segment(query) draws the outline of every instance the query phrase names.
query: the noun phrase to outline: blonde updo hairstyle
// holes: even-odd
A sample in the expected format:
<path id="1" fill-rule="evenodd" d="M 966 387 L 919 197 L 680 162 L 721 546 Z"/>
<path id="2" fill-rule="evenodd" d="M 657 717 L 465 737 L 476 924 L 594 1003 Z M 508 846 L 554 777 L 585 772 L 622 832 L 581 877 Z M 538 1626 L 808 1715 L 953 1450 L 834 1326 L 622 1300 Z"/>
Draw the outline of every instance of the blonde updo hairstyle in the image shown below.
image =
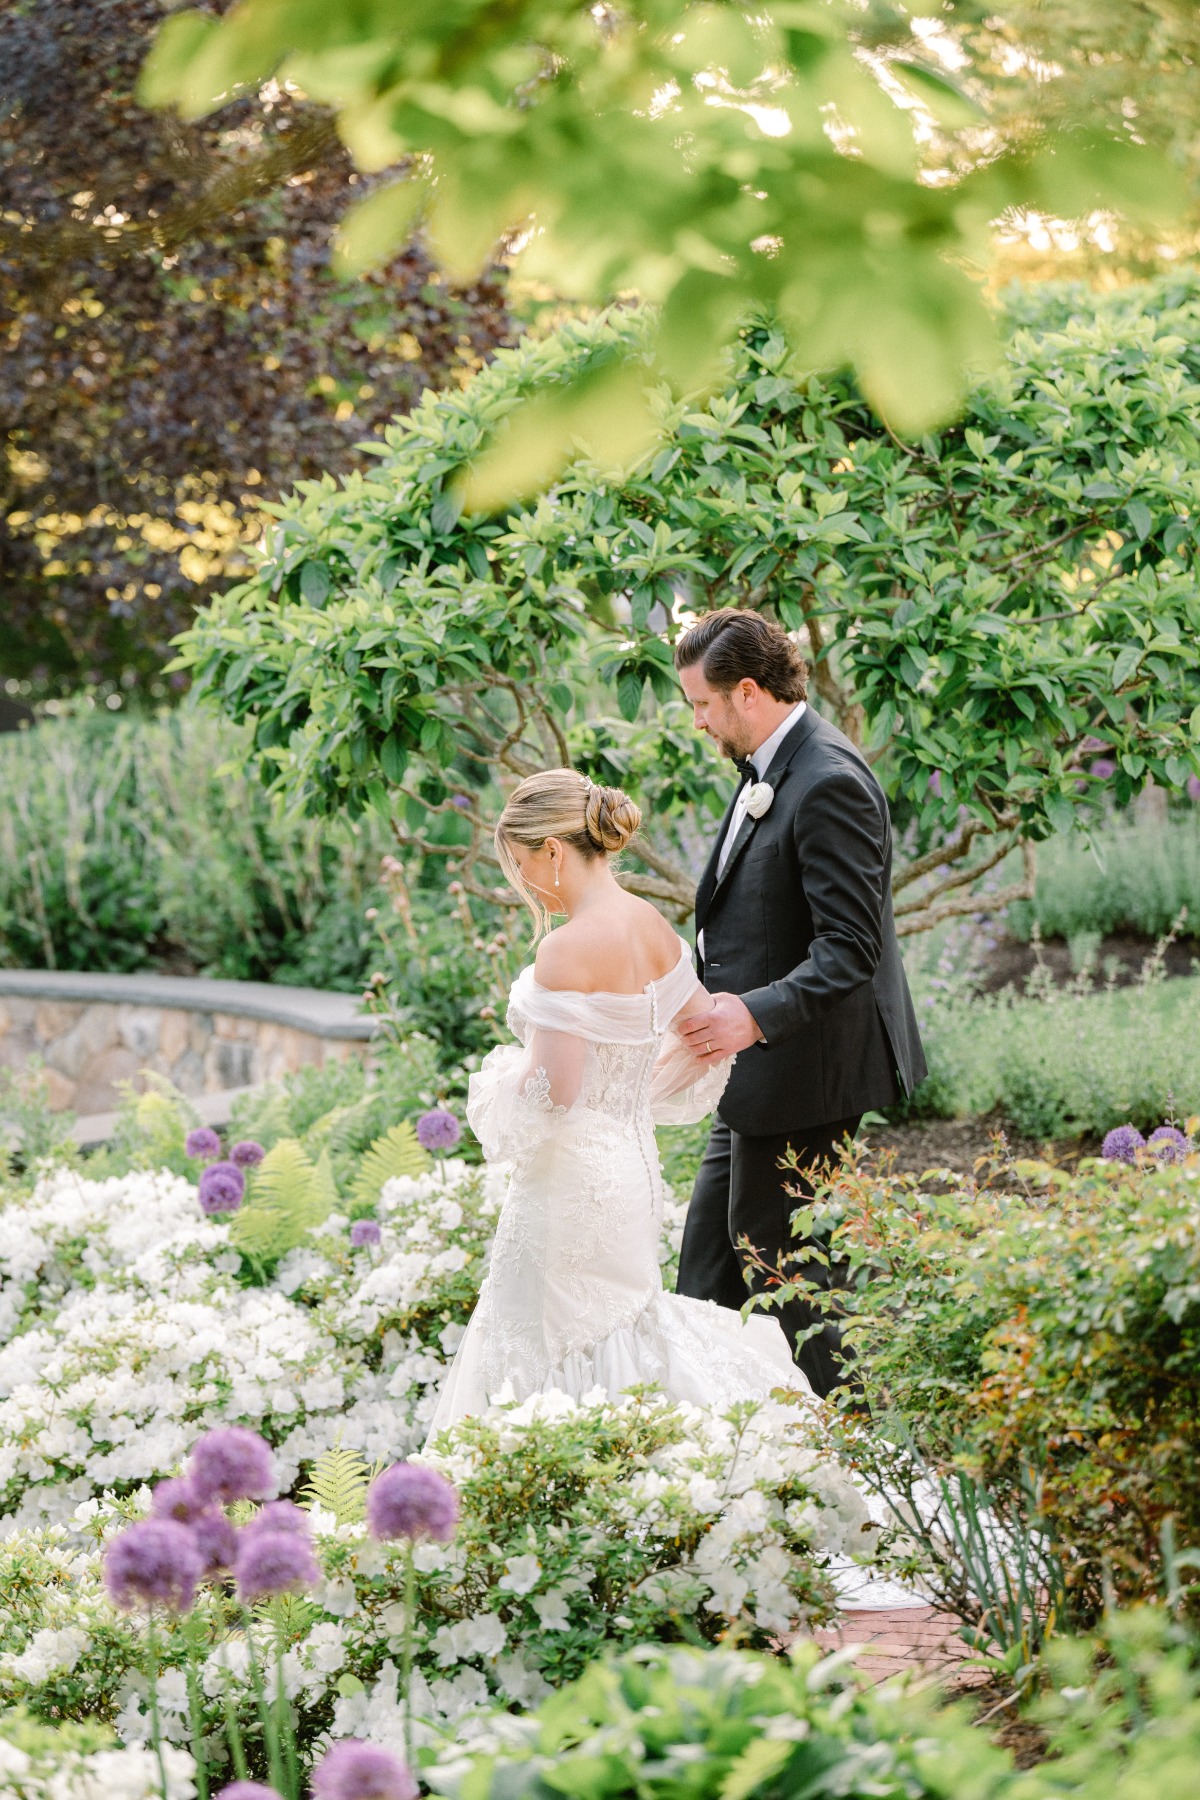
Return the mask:
<path id="1" fill-rule="evenodd" d="M 621 789 L 595 784 L 575 770 L 560 768 L 534 774 L 521 782 L 506 803 L 495 830 L 494 843 L 503 872 L 534 915 L 537 938 L 549 931 L 553 913 L 525 884 L 513 854 L 513 844 L 538 851 L 550 837 L 557 838 L 590 861 L 621 852 L 638 830 L 643 816 L 635 803 Z"/>

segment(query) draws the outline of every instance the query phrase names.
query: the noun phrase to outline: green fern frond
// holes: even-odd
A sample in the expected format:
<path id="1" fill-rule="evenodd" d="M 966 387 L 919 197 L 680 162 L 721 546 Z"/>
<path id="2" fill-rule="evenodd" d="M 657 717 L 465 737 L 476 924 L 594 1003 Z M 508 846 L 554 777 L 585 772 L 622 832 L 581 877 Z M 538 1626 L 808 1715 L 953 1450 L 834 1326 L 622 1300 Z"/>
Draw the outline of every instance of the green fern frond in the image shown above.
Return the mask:
<path id="1" fill-rule="evenodd" d="M 306 1635 L 319 1616 L 318 1608 L 304 1596 L 297 1594 L 283 1594 L 272 1596 L 255 1604 L 253 1613 L 269 1622 L 274 1630 L 277 1644 L 281 1650 Z"/>
<path id="2" fill-rule="evenodd" d="M 276 1143 L 252 1175 L 247 1203 L 231 1218 L 230 1239 L 239 1250 L 259 1260 L 275 1260 L 302 1243 L 308 1232 L 327 1218 L 338 1198 L 327 1151 L 314 1163 L 294 1137 Z"/>
<path id="3" fill-rule="evenodd" d="M 270 1084 L 247 1098 L 247 1104 L 239 1107 L 235 1116 L 237 1136 L 262 1143 L 267 1148 L 293 1132 L 287 1095 L 279 1084 Z"/>
<path id="4" fill-rule="evenodd" d="M 366 1490 L 382 1464 L 370 1466 L 358 1451 L 346 1449 L 337 1444 L 320 1455 L 314 1464 L 309 1480 L 302 1492 L 302 1503 L 310 1507 L 317 1505 L 334 1515 L 338 1525 L 360 1522 L 365 1516 Z"/>
<path id="5" fill-rule="evenodd" d="M 406 1121 L 392 1127 L 383 1137 L 374 1141 L 364 1154 L 351 1188 L 351 1199 L 356 1207 L 375 1205 L 386 1182 L 390 1179 L 425 1174 L 430 1166 L 428 1156 L 418 1142 L 414 1127 Z"/>
<path id="6" fill-rule="evenodd" d="M 315 1155 L 330 1145 L 332 1135 L 348 1116 L 360 1108 L 361 1102 L 351 1105 L 343 1105 L 335 1106 L 315 1120 L 304 1133 L 301 1140 L 305 1148 L 311 1155 Z"/>

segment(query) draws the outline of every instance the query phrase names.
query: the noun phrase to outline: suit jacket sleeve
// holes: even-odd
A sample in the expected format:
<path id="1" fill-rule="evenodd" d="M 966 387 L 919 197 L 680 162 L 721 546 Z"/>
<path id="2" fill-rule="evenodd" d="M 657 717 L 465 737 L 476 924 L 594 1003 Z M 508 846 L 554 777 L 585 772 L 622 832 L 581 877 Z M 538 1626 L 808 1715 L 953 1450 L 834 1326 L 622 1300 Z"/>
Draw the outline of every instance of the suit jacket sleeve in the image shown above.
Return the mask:
<path id="1" fill-rule="evenodd" d="M 813 918 L 814 934 L 805 960 L 783 977 L 741 995 L 769 1045 L 784 1041 L 872 979 L 882 954 L 885 865 L 885 827 L 875 795 L 851 770 L 841 769 L 810 787 L 796 813 L 793 830 L 801 882 Z"/>

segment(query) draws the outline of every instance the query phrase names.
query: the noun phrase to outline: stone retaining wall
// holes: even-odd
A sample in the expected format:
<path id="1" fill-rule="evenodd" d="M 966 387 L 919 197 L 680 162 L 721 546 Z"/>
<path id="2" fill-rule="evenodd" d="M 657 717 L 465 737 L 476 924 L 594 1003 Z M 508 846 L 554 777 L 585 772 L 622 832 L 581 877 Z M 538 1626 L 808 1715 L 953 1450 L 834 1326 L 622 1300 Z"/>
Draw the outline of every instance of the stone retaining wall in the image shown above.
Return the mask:
<path id="1" fill-rule="evenodd" d="M 22 1067 L 34 1056 L 42 1060 L 53 1107 L 82 1115 L 108 1112 L 120 1103 L 117 1085 L 148 1069 L 167 1077 L 189 1097 L 258 1084 L 302 1067 L 365 1054 L 375 1022 L 359 1014 L 353 996 L 259 984 L 142 976 L 118 977 L 0 970 L 0 1066 Z"/>

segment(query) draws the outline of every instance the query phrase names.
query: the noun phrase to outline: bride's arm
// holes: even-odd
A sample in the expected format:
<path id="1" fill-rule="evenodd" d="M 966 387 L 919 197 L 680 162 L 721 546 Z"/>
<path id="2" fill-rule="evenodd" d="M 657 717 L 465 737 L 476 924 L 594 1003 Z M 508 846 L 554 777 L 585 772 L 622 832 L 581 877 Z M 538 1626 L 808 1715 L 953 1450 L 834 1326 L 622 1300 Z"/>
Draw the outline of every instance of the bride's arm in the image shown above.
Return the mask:
<path id="1" fill-rule="evenodd" d="M 548 1134 L 557 1108 L 568 1108 L 580 1094 L 587 1043 L 565 1032 L 536 1028 L 528 1031 L 526 1044 L 502 1046 L 490 1052 L 477 1072 L 470 1076 L 467 1118 L 489 1162 L 511 1161 Z"/>
<path id="2" fill-rule="evenodd" d="M 696 1020 L 714 1008 L 711 998 L 697 981 L 695 990 L 674 1018 L 652 1072 L 650 1094 L 651 1111 L 656 1123 L 696 1123 L 714 1110 L 726 1086 L 733 1061 L 732 1057 L 713 1064 L 701 1063 L 678 1037 L 677 1028 L 686 1020 Z"/>

